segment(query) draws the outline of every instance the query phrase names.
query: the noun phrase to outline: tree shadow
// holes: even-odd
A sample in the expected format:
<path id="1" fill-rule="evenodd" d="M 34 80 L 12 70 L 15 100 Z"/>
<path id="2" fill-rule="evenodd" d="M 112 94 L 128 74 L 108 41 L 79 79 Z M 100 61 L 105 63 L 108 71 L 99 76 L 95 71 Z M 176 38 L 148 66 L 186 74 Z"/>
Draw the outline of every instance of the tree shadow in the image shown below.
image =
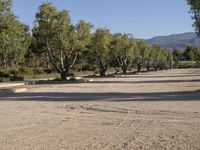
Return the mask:
<path id="1" fill-rule="evenodd" d="M 67 102 L 74 101 L 72 102 L 89 101 L 105 101 L 120 102 L 141 101 L 200 101 L 200 91 L 188 91 L 184 92 L 165 92 L 145 93 L 118 93 L 120 92 L 112 93 L 70 93 L 48 92 L 42 93 L 44 92 L 32 93 L 20 93 L 2 94 L 0 97 L 0 101 L 50 101 L 54 101 L 61 102 L 65 101 Z"/>
<path id="2" fill-rule="evenodd" d="M 127 75 L 123 75 L 125 76 L 120 78 L 166 78 L 181 77 L 188 77 L 195 76 L 193 77 L 198 76 L 200 77 L 200 75 L 170 75 L 172 76 L 168 75 L 170 76 L 162 75 L 138 75 L 132 76 L 134 75 L 131 76 Z"/>
<path id="3" fill-rule="evenodd" d="M 153 80 L 149 81 L 94 81 L 89 83 L 91 83 L 106 84 L 104 83 L 110 84 L 119 83 L 134 84 L 149 84 L 164 83 L 162 84 L 167 83 L 181 83 L 192 82 L 192 83 L 196 82 L 200 82 L 200 80 L 196 79 L 198 80 L 157 80 L 151 81 Z"/>

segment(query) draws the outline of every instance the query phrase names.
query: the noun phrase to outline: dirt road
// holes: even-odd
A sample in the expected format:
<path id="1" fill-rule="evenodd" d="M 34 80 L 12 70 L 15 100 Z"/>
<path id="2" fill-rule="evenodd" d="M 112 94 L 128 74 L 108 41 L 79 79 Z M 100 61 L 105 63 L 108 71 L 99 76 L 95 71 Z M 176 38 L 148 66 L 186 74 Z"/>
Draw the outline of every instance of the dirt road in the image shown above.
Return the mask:
<path id="1" fill-rule="evenodd" d="M 184 70 L 172 70 L 147 73 L 136 75 L 129 75 L 119 78 L 94 79 L 94 82 L 90 83 L 35 85 L 25 86 L 29 89 L 26 93 L 10 94 L 0 94 L 0 150 L 115 150 L 156 149 L 167 149 L 200 150 L 200 70 L 196 69 L 186 69 Z"/>

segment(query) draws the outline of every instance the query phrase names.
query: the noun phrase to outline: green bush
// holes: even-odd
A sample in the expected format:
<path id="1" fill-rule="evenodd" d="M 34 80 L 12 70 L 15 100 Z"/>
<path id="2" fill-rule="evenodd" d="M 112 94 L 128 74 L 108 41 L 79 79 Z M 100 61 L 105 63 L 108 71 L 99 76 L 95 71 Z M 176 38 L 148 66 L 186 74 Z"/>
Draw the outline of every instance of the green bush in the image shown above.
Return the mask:
<path id="1" fill-rule="evenodd" d="M 82 67 L 82 71 L 95 71 L 98 67 L 94 65 L 94 66 L 87 64 L 89 65 L 85 65 Z"/>
<path id="2" fill-rule="evenodd" d="M 9 79 L 11 81 L 23 81 L 24 79 L 24 77 L 20 76 L 10 76 Z"/>
<path id="3" fill-rule="evenodd" d="M 200 68 L 200 61 L 197 61 L 196 63 L 196 67 L 199 68 Z"/>
<path id="4" fill-rule="evenodd" d="M 16 81 L 22 81 L 25 79 L 21 76 L 19 75 L 21 74 L 19 69 L 15 68 L 10 68 L 12 69 L 0 69 L 0 82 Z"/>
<path id="5" fill-rule="evenodd" d="M 0 77 L 3 78 L 8 78 L 9 76 L 9 74 L 6 70 L 2 71 L 4 70 L 0 70 Z"/>
<path id="6" fill-rule="evenodd" d="M 36 68 L 22 67 L 24 68 L 20 68 L 19 71 L 21 75 L 38 75 L 43 74 L 46 72 L 41 68 Z"/>
<path id="7" fill-rule="evenodd" d="M 7 82 L 11 80 L 9 78 L 1 77 L 0 78 L 0 82 Z"/>
<path id="8" fill-rule="evenodd" d="M 174 65 L 174 68 L 198 68 L 200 66 L 197 62 L 193 61 L 176 61 Z"/>
<path id="9" fill-rule="evenodd" d="M 21 74 L 30 74 L 28 73 L 32 72 L 32 68 L 24 67 L 23 68 L 19 68 L 20 75 Z"/>
<path id="10" fill-rule="evenodd" d="M 41 68 L 36 68 L 32 69 L 33 74 L 36 75 L 42 74 L 45 73 L 43 69 Z"/>
<path id="11" fill-rule="evenodd" d="M 75 77 L 75 74 L 72 72 L 70 72 L 66 75 L 69 77 Z"/>
<path id="12" fill-rule="evenodd" d="M 12 69 L 8 69 L 10 70 L 8 71 L 11 77 L 12 76 L 18 76 L 20 73 L 19 69 L 14 68 L 10 68 Z"/>

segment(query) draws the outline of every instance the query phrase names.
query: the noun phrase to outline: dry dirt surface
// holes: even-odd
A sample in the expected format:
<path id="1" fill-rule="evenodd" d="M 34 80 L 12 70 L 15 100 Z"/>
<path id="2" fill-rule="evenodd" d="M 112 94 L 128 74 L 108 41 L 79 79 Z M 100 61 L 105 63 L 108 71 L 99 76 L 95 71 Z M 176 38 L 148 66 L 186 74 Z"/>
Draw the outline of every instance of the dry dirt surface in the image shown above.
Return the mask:
<path id="1" fill-rule="evenodd" d="M 26 93 L 10 94 L 0 94 L 0 150 L 141 150 L 200 150 L 200 69 L 184 69 L 182 70 L 171 70 L 147 73 L 136 75 L 127 75 L 122 78 L 96 78 L 92 83 L 57 84 L 27 85 L 28 90 Z"/>

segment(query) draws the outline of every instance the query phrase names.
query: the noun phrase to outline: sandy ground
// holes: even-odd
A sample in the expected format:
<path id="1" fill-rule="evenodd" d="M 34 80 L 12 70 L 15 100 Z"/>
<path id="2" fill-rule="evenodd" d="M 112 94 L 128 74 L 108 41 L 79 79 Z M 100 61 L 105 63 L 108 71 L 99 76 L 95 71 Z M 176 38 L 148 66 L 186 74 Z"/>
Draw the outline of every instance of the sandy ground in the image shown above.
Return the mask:
<path id="1" fill-rule="evenodd" d="M 0 94 L 0 150 L 123 150 L 148 149 L 175 150 L 179 149 L 188 150 L 200 150 L 200 69 L 187 69 L 185 70 L 172 70 L 148 73 L 137 75 L 129 75 L 122 78 L 117 78 L 95 79 L 93 83 L 69 84 L 29 85 L 27 93 L 9 94 Z"/>

